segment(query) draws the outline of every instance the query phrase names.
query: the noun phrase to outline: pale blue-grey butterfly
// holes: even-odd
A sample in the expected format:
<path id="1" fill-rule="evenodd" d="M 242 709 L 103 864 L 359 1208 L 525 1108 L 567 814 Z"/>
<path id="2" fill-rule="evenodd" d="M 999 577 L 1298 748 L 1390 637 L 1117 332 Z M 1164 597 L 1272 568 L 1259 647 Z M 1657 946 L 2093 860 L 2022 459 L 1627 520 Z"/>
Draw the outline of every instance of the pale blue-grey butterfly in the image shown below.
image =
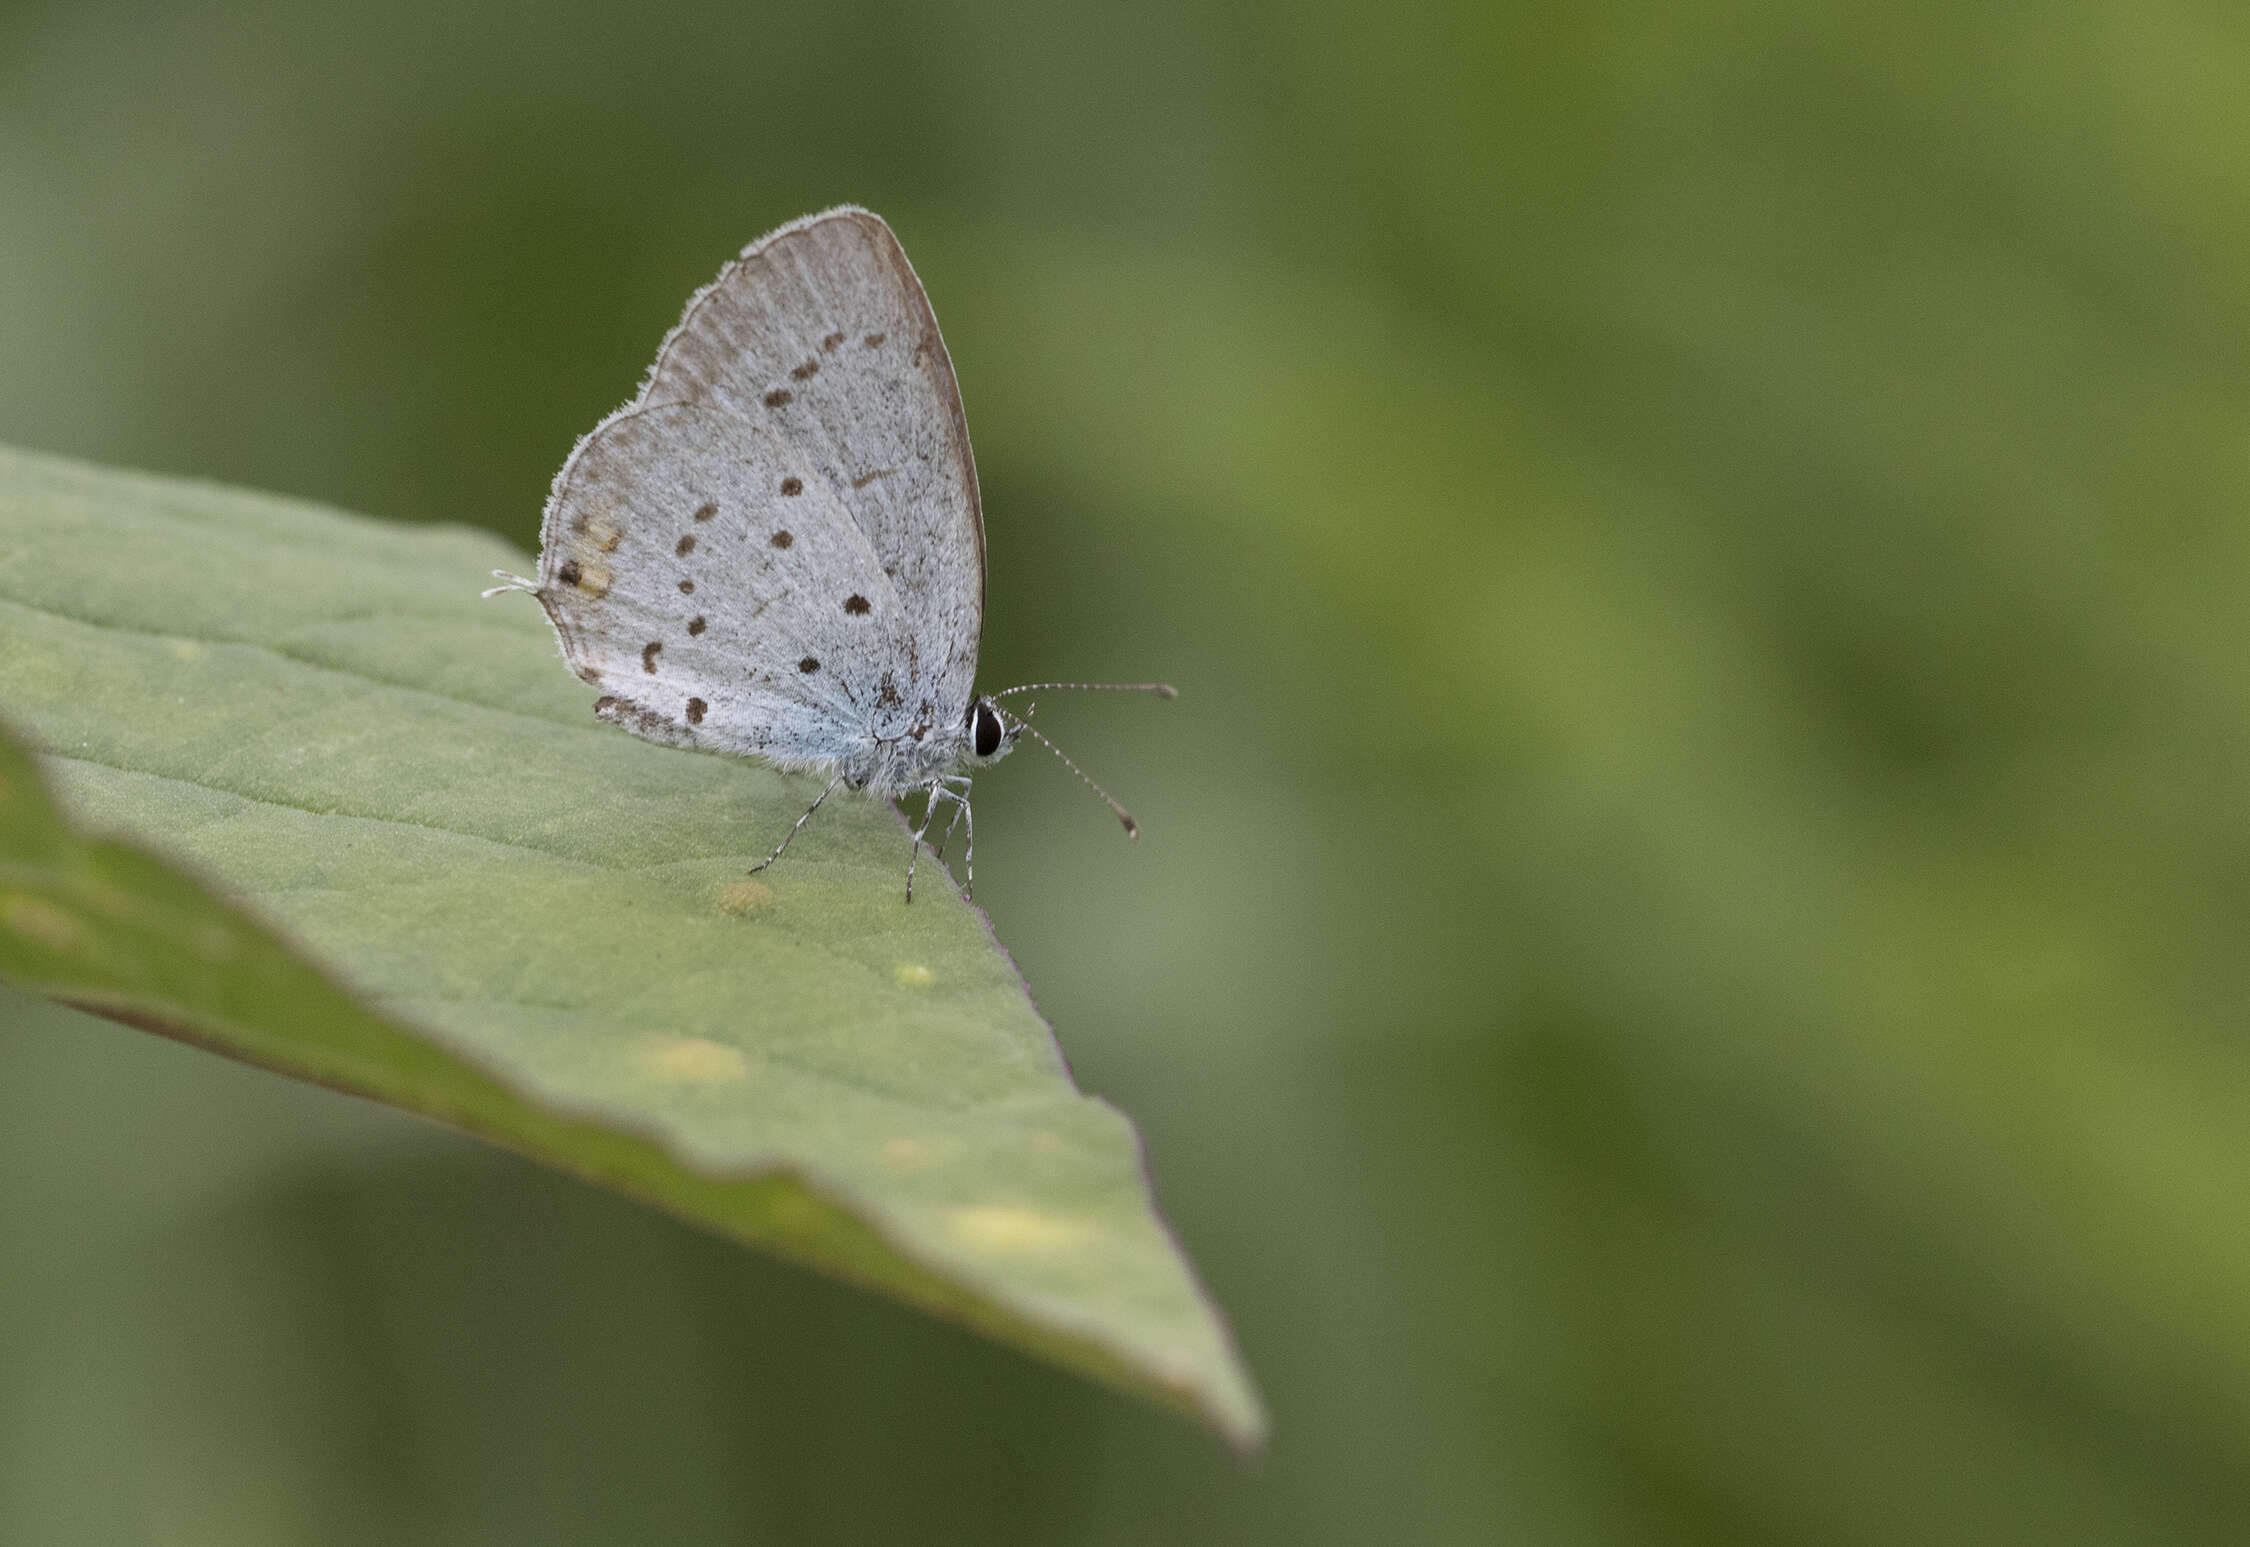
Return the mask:
<path id="1" fill-rule="evenodd" d="M 488 595 L 524 590 L 541 601 L 573 671 L 603 691 L 594 713 L 629 731 L 664 743 L 760 756 L 783 770 L 827 774 L 827 785 L 756 871 L 770 866 L 839 784 L 885 798 L 920 789 L 927 803 L 910 852 L 906 889 L 941 805 L 955 811 L 937 846 L 965 823 L 967 881 L 974 887 L 969 770 L 998 760 L 1027 732 L 1075 771 L 1138 837 L 1131 815 L 1003 700 L 1043 689 L 1102 688 L 1174 696 L 1169 684 L 1032 684 L 978 696 L 973 685 L 983 617 L 984 537 L 977 481 L 955 377 L 926 294 L 886 222 L 849 205 L 801 219 L 760 238 L 694 296 L 661 347 L 639 394 L 580 441 L 556 477 L 545 511 L 537 581 L 506 573 Z"/>

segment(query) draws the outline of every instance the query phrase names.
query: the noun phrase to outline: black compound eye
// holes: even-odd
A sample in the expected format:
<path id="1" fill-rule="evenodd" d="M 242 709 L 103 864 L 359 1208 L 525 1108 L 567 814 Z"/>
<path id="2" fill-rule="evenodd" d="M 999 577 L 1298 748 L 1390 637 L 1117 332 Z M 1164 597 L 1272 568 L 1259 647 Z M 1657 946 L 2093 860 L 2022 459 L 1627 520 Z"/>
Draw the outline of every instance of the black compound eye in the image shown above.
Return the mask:
<path id="1" fill-rule="evenodd" d="M 979 700 L 974 706 L 972 713 L 973 749 L 977 757 L 992 757 L 1000 746 L 1003 738 L 1003 725 L 996 711 L 987 701 Z"/>

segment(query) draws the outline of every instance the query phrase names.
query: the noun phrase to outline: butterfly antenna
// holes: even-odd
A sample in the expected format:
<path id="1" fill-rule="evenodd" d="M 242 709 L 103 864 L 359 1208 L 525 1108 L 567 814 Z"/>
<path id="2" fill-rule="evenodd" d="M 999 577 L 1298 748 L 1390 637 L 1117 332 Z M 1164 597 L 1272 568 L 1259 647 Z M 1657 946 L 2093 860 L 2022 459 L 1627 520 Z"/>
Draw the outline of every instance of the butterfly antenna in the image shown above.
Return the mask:
<path id="1" fill-rule="evenodd" d="M 1050 740 L 1024 720 L 1011 715 L 1017 729 L 1030 734 L 1053 754 L 1103 800 L 1120 819 L 1129 837 L 1137 840 L 1139 830 L 1134 818 L 1106 791 Z"/>
<path id="2" fill-rule="evenodd" d="M 1078 690 L 1146 692 L 1168 699 L 1177 697 L 1177 689 L 1170 684 L 1160 683 L 1116 684 L 1111 683 L 1032 683 L 1009 688 L 987 696 L 997 700 L 1021 693 L 1045 690 Z"/>

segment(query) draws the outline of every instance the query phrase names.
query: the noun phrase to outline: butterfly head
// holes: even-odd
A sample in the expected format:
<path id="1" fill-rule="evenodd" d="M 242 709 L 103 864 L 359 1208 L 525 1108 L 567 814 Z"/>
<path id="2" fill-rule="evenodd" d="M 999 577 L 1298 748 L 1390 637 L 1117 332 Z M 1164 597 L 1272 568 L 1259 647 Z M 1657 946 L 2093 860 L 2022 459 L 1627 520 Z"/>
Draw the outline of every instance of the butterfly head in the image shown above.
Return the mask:
<path id="1" fill-rule="evenodd" d="M 965 729 L 972 763 L 982 765 L 996 761 L 1011 751 L 1022 730 L 1022 722 L 1003 716 L 989 696 L 979 696 L 972 703 L 967 713 Z"/>

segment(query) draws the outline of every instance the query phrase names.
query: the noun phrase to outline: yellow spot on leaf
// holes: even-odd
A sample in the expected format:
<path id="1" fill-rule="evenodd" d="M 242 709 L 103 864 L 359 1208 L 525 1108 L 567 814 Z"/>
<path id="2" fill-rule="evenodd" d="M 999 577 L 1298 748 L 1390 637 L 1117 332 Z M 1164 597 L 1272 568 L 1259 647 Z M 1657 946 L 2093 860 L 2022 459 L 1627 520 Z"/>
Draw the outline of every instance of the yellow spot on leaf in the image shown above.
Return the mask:
<path id="1" fill-rule="evenodd" d="M 894 968 L 893 979 L 900 987 L 916 989 L 928 988 L 934 984 L 934 973 L 925 965 L 917 963 L 901 963 Z"/>
<path id="2" fill-rule="evenodd" d="M 191 662 L 201 659 L 205 652 L 203 646 L 197 641 L 185 639 L 176 639 L 169 642 L 170 652 L 178 659 L 184 662 Z"/>
<path id="3" fill-rule="evenodd" d="M 752 879 L 742 879 L 718 886 L 713 894 L 716 905 L 722 912 L 735 917 L 742 917 L 765 911 L 774 903 L 776 893 L 768 884 Z"/>
<path id="4" fill-rule="evenodd" d="M 1014 1205 L 986 1204 L 956 1207 L 948 1212 L 947 1223 L 954 1234 L 970 1245 L 999 1250 L 1053 1251 L 1078 1245 L 1091 1236 L 1092 1228 L 1086 1220 Z"/>
<path id="5" fill-rule="evenodd" d="M 42 948 L 56 952 L 73 951 L 82 941 L 83 931 L 79 921 L 70 914 L 40 898 L 18 895 L 0 899 L 0 926 Z"/>
<path id="6" fill-rule="evenodd" d="M 745 1079 L 754 1071 L 753 1057 L 741 1050 L 706 1038 L 651 1034 L 643 1039 L 639 1060 L 644 1072 L 669 1083 L 684 1085 L 717 1085 Z"/>
<path id="7" fill-rule="evenodd" d="M 900 1173 L 917 1171 L 927 1166 L 932 1158 L 929 1147 L 919 1139 L 901 1136 L 887 1141 L 881 1147 L 881 1160 L 887 1168 Z"/>

